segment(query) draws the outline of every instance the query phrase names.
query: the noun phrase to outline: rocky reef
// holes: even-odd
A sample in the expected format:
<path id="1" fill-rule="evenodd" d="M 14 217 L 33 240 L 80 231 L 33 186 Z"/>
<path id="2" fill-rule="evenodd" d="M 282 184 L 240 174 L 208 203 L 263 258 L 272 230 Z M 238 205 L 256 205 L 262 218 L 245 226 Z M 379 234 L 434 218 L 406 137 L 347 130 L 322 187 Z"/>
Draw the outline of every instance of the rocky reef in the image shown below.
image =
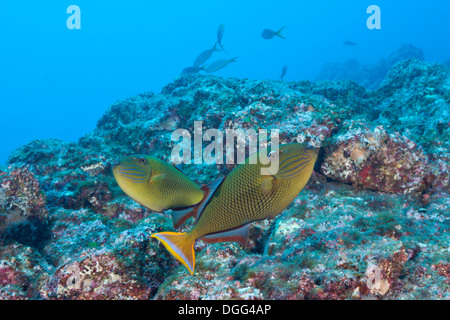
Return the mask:
<path id="1" fill-rule="evenodd" d="M 391 67 L 400 61 L 413 58 L 422 61 L 424 60 L 424 55 L 422 50 L 410 44 L 405 44 L 386 58 L 383 58 L 372 64 L 363 64 L 355 59 L 350 59 L 344 62 L 328 62 L 324 64 L 316 80 L 332 80 L 347 79 L 352 80 L 369 89 L 378 89 Z M 357 50 L 357 44 L 352 49 Z"/>
<path id="2" fill-rule="evenodd" d="M 450 187 L 449 183 L 450 147 L 450 68 L 445 65 L 408 58 L 393 65 L 377 90 L 370 90 L 351 80 L 285 82 L 281 81 L 261 81 L 200 75 L 182 75 L 166 86 L 160 94 L 145 93 L 114 103 L 98 122 L 96 129 L 75 143 L 53 140 L 35 140 L 10 154 L 7 168 L 0 172 L 0 299 L 450 299 Z M 198 241 L 196 271 L 192 277 L 150 234 L 174 229 L 168 213 L 152 212 L 136 203 L 122 192 L 112 176 L 110 162 L 122 156 L 137 153 L 150 154 L 169 162 L 172 149 L 171 132 L 179 127 L 193 131 L 194 121 L 202 121 L 203 131 L 211 128 L 280 129 L 280 142 L 307 142 L 322 147 L 314 174 L 307 186 L 282 214 L 273 219 L 256 223 L 251 228 L 249 249 L 234 243 L 208 244 Z M 184 165 L 183 171 L 199 183 L 206 183 L 231 171 L 231 165 L 192 165 Z"/>

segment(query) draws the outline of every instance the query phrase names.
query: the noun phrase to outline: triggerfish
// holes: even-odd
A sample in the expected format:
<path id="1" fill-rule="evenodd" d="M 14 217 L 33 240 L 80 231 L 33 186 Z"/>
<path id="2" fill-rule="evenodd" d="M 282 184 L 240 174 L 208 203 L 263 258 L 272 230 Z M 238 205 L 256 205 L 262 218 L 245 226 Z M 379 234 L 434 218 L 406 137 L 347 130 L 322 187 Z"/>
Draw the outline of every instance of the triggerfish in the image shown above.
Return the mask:
<path id="1" fill-rule="evenodd" d="M 278 160 L 278 171 L 274 173 L 268 164 L 262 164 L 258 153 L 270 151 L 265 148 L 247 158 L 245 163 L 239 165 L 226 177 L 215 181 L 209 184 L 209 188 L 205 188 L 205 198 L 193 208 L 178 212 L 174 211 L 172 215 L 174 225 L 177 226 L 187 218 L 193 215 L 196 219 L 194 227 L 188 232 L 161 232 L 150 235 L 159 240 L 174 257 L 179 261 L 193 274 L 195 267 L 194 243 L 198 238 L 208 243 L 235 241 L 246 247 L 251 223 L 256 221 L 274 217 L 282 212 L 295 198 L 308 182 L 318 155 L 318 150 L 306 144 L 293 144 L 280 145 L 278 152 L 272 150 L 267 158 L 271 161 Z M 267 171 L 262 175 L 261 169 Z"/>
<path id="2" fill-rule="evenodd" d="M 117 163 L 113 164 L 113 173 L 116 180 L 121 189 L 130 197 L 141 205 L 154 211 L 161 212 L 168 209 L 190 206 L 198 203 L 204 198 L 204 192 L 199 185 L 194 182 L 178 168 L 155 157 L 144 155 L 127 156 Z"/>

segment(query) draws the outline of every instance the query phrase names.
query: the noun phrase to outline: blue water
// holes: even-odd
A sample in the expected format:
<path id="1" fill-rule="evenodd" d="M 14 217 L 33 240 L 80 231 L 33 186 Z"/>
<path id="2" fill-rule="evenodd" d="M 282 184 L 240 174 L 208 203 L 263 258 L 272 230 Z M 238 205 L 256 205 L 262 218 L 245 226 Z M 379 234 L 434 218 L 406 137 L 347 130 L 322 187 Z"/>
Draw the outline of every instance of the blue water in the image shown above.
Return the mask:
<path id="1" fill-rule="evenodd" d="M 212 60 L 239 56 L 239 61 L 215 73 L 220 76 L 259 79 L 279 79 L 283 64 L 289 67 L 285 80 L 314 80 L 326 61 L 344 61 L 352 57 L 363 63 L 373 63 L 398 49 L 402 44 L 409 43 L 424 50 L 426 61 L 443 61 L 450 58 L 450 0 L 421 1 L 391 0 L 352 1 L 316 0 L 239 1 L 235 0 L 211 1 L 177 0 L 172 1 L 136 0 L 109 1 L 101 0 L 50 0 L 42 1 L 0 0 L 0 164 L 4 164 L 12 150 L 34 139 L 55 138 L 74 141 L 94 128 L 97 121 L 114 101 L 146 91 L 158 92 L 192 62 L 200 52 L 213 46 L 219 24 L 226 25 L 222 43 L 227 51 L 215 53 Z M 381 8 L 381 30 L 368 30 L 366 22 L 370 15 L 365 12 L 371 4 Z M 81 11 L 81 30 L 69 30 L 66 23 L 70 15 L 66 11 L 70 5 L 78 5 Z M 267 27 L 276 30 L 284 26 L 284 39 L 263 40 L 261 31 Z M 356 42 L 358 46 L 347 46 L 342 43 L 346 40 Z"/>

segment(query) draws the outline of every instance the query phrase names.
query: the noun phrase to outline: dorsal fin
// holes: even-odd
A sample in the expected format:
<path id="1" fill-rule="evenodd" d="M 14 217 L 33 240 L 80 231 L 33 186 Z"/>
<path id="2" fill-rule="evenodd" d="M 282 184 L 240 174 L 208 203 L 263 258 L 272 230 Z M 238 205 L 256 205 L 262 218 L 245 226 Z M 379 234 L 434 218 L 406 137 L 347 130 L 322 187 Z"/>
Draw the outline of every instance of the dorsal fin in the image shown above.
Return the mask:
<path id="1" fill-rule="evenodd" d="M 174 228 L 178 228 L 181 225 L 192 216 L 195 218 L 195 224 L 198 220 L 205 207 L 217 189 L 221 184 L 224 181 L 225 177 L 222 177 L 202 186 L 201 188 L 204 192 L 203 199 L 197 204 L 189 206 L 172 209 L 171 217 L 172 217 Z"/>
<path id="2" fill-rule="evenodd" d="M 220 186 L 223 182 L 225 180 L 226 176 L 217 179 L 209 183 L 202 186 L 201 188 L 204 192 L 204 197 L 202 201 L 197 204 L 195 215 L 195 223 L 197 223 L 204 209 L 209 202 L 216 191 Z"/>
<path id="3" fill-rule="evenodd" d="M 182 163 L 176 165 L 174 164 L 172 164 L 174 167 L 184 174 L 185 174 L 182 168 Z"/>

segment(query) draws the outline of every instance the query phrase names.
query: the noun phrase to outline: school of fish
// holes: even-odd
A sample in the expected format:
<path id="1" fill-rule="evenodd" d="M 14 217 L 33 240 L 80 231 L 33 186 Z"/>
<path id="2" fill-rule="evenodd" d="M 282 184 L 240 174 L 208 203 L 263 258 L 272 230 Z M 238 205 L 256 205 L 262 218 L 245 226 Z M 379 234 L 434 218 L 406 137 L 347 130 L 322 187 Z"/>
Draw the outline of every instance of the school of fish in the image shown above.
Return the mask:
<path id="1" fill-rule="evenodd" d="M 224 34 L 225 28 L 224 24 L 220 24 L 217 31 L 217 38 L 212 48 L 209 48 L 201 52 L 195 59 L 192 66 L 188 66 L 182 70 L 181 74 L 194 74 L 203 71 L 207 73 L 213 73 L 223 69 L 231 63 L 236 62 L 238 57 L 236 57 L 229 59 L 221 59 L 207 64 L 209 60 L 215 52 L 221 51 L 226 52 L 222 42 Z M 275 31 L 268 28 L 262 30 L 261 37 L 265 40 L 270 40 L 276 38 L 287 39 L 282 33 L 286 26 L 283 27 Z M 285 64 L 281 70 L 280 80 L 284 80 L 288 68 Z M 347 46 L 357 47 L 357 43 L 349 40 L 346 40 L 342 43 Z"/>

